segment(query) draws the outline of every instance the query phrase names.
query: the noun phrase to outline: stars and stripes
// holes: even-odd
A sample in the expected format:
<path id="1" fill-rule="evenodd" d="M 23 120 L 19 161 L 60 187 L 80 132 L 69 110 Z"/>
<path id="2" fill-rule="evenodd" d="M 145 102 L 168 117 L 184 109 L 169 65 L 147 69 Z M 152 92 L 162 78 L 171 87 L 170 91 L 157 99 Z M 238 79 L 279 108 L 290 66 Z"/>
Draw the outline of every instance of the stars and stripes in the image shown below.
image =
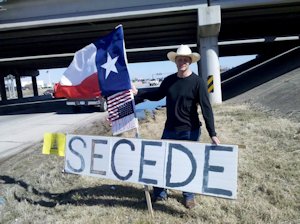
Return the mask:
<path id="1" fill-rule="evenodd" d="M 122 118 L 126 116 L 134 113 L 133 104 L 133 95 L 130 90 L 126 90 L 126 91 L 121 92 L 113 95 L 109 97 L 107 102 L 108 106 L 109 119 L 110 121 L 114 121 Z"/>
<path id="2" fill-rule="evenodd" d="M 108 117 L 112 124 L 112 129 L 113 135 L 116 135 L 125 131 L 130 130 L 134 128 L 137 128 L 138 124 L 137 119 L 135 115 L 134 108 L 134 99 L 133 94 L 130 90 L 127 90 L 120 92 L 110 96 L 107 99 L 107 101 L 109 117 Z"/>

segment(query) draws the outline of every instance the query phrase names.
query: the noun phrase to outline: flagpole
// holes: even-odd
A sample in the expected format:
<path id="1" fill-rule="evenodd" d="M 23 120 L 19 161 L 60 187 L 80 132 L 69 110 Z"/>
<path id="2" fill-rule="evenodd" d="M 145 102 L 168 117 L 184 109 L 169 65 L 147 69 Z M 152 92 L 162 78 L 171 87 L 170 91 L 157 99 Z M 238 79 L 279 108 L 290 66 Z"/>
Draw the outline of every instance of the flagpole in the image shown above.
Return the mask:
<path id="1" fill-rule="evenodd" d="M 122 35 L 122 46 L 118 45 L 118 47 L 122 48 L 123 57 L 120 58 L 123 58 L 125 63 L 127 72 L 122 76 L 120 77 L 124 77 L 122 81 L 123 85 L 127 85 L 126 77 L 128 78 L 129 82 L 130 82 L 129 74 L 128 69 L 128 64 L 126 52 L 125 43 L 123 35 L 123 29 L 121 24 L 116 27 L 115 26 L 115 30 L 119 30 L 118 33 L 121 37 Z M 152 218 L 154 217 L 153 212 L 150 194 L 150 187 L 147 185 L 144 186 L 146 199 L 147 202 L 148 210 Z M 130 88 L 131 96 L 133 101 L 132 104 L 136 125 L 135 126 L 136 131 L 135 136 L 136 138 L 140 138 L 140 135 L 138 127 L 138 122 L 136 114 L 135 106 L 132 88 L 132 83 L 130 83 Z M 104 88 L 102 87 L 105 87 L 104 83 L 101 84 L 101 80 L 104 80 L 102 79 L 104 78 L 100 79 L 100 88 L 102 89 L 102 93 L 105 95 L 103 92 L 104 92 Z M 112 88 L 113 92 L 115 92 L 119 87 L 117 86 L 118 87 Z M 107 75 L 105 73 L 105 80 L 107 79 Z M 108 84 L 107 81 L 106 84 Z M 112 84 L 112 82 L 109 83 Z M 108 96 L 111 97 L 111 96 L 112 95 Z M 115 105 L 117 105 L 116 102 Z M 118 57 L 120 56 L 119 54 Z M 108 105 L 109 107 L 109 102 Z"/>

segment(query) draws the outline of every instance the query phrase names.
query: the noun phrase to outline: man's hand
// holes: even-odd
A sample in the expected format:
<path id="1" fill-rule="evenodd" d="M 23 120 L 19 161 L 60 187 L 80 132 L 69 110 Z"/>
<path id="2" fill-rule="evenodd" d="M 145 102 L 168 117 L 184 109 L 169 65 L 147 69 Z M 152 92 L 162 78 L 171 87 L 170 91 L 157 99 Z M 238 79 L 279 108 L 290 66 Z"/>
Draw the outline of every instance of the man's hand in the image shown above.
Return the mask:
<path id="1" fill-rule="evenodd" d="M 138 93 L 138 89 L 134 86 L 132 84 L 132 86 L 131 90 L 134 96 L 136 96 Z"/>
<path id="2" fill-rule="evenodd" d="M 220 143 L 220 141 L 217 136 L 212 136 L 211 139 L 213 144 L 219 145 Z"/>

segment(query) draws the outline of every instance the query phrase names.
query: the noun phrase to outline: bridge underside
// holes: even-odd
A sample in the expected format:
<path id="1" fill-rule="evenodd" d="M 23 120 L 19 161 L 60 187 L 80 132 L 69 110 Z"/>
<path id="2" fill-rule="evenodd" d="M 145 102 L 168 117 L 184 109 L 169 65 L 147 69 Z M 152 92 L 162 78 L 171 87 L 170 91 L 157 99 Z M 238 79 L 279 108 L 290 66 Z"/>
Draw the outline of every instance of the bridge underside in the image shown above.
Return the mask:
<path id="1" fill-rule="evenodd" d="M 13 68 L 26 69 L 42 69 L 68 66 L 73 56 L 42 59 L 5 61 L 1 61 L 1 59 L 41 55 L 49 55 L 56 54 L 73 53 L 111 31 L 117 24 L 123 24 L 126 49 L 148 48 L 178 45 L 183 43 L 188 44 L 197 44 L 197 32 L 198 18 L 196 9 L 191 9 L 182 11 L 174 11 L 141 15 L 133 17 L 108 18 L 97 21 L 63 25 L 51 25 L 25 29 L 0 31 L 0 75 Z M 221 13 L 222 19 L 221 29 L 219 37 L 219 42 L 250 39 L 265 38 L 265 41 L 253 43 L 228 44 L 220 45 L 219 50 L 220 56 L 229 56 L 255 54 L 266 55 L 273 55 L 300 45 L 298 39 L 283 41 L 274 41 L 274 37 L 295 36 L 299 36 L 300 18 L 300 3 L 276 6 L 245 8 L 223 9 Z M 166 60 L 166 53 L 171 49 L 159 49 L 157 50 L 128 52 L 128 59 L 130 63 L 138 62 L 159 61 Z"/>

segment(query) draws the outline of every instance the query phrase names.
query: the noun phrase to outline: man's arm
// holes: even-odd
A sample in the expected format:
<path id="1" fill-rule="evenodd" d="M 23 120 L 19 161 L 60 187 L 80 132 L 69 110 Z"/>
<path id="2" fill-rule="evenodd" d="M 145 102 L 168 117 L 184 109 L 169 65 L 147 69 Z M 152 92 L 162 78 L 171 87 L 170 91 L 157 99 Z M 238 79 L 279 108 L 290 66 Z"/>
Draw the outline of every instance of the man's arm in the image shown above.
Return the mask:
<path id="1" fill-rule="evenodd" d="M 215 130 L 214 119 L 213 111 L 211 105 L 209 101 L 207 90 L 203 80 L 202 77 L 199 77 L 200 81 L 199 92 L 199 101 L 203 117 L 205 122 L 206 128 L 214 144 L 220 144 L 220 142 L 218 138 L 215 136 L 217 135 Z"/>
<path id="2" fill-rule="evenodd" d="M 152 101 L 157 101 L 163 99 L 166 95 L 164 90 L 166 89 L 164 80 L 158 88 L 152 88 L 151 90 L 147 90 L 139 89 L 137 92 L 137 93 L 134 98 L 136 104 L 141 103 L 146 99 Z"/>

